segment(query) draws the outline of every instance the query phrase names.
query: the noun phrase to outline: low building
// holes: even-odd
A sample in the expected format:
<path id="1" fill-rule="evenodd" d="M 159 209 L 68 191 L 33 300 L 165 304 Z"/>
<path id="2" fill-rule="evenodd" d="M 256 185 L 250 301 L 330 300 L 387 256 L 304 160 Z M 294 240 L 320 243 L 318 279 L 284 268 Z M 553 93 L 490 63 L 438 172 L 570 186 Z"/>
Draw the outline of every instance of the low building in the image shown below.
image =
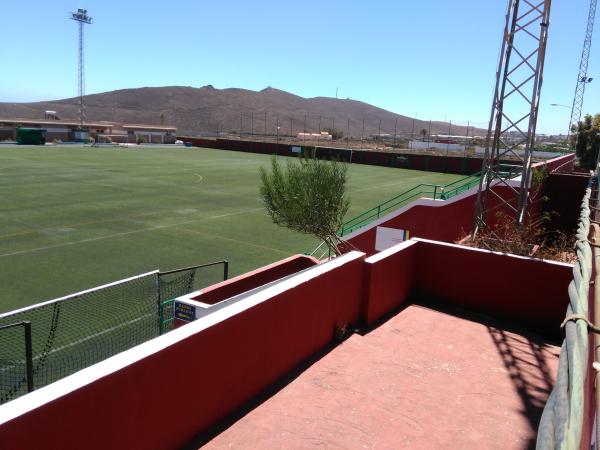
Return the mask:
<path id="1" fill-rule="evenodd" d="M 0 118 L 0 141 L 10 140 L 17 141 L 17 130 L 21 128 L 34 129 L 38 128 L 46 130 L 46 142 L 60 141 L 65 142 L 75 142 L 80 141 L 81 128 L 88 130 L 90 139 L 97 140 L 101 138 L 115 142 L 124 143 L 155 143 L 162 144 L 175 142 L 176 127 L 159 125 L 143 124 L 123 124 L 105 121 L 84 122 L 82 127 L 78 120 L 44 119 Z"/>
<path id="2" fill-rule="evenodd" d="M 298 133 L 297 134 L 297 139 L 302 140 L 314 140 L 318 141 L 321 140 L 332 140 L 332 136 L 328 133 L 327 132 L 315 133 L 304 132 L 300 132 Z"/>
<path id="3" fill-rule="evenodd" d="M 123 124 L 122 128 L 126 133 L 128 140 L 126 141 L 130 143 L 134 142 L 138 143 L 142 142 L 147 143 L 163 144 L 168 143 L 174 143 L 176 139 L 175 135 L 177 130 L 176 127 L 138 124 Z"/>

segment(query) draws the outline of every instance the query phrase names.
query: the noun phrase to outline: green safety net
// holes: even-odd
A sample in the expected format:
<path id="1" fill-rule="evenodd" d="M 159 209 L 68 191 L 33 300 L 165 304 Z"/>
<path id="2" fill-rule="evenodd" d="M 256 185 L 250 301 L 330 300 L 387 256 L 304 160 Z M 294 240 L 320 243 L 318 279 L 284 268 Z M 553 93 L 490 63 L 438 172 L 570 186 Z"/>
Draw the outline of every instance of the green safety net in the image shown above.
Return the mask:
<path id="1" fill-rule="evenodd" d="M 164 272 L 154 271 L 102 286 L 0 315 L 0 405 L 28 393 L 27 375 L 29 366 L 35 390 L 123 351 L 127 350 L 173 329 L 173 299 L 221 281 L 227 278 L 227 261 L 212 263 Z M 5 327 L 25 320 L 31 323 L 31 340 L 32 354 L 30 359 L 26 357 L 26 341 L 22 327 Z"/>

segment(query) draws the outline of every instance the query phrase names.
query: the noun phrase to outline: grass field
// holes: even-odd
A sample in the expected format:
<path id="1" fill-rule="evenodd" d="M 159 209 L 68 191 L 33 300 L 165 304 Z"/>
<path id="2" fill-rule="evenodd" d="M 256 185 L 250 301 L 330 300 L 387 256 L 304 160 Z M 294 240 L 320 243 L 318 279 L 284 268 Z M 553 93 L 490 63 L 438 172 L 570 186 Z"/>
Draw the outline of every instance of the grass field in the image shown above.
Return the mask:
<path id="1" fill-rule="evenodd" d="M 222 259 L 230 260 L 230 275 L 236 275 L 296 253 L 305 252 L 316 245 L 315 239 L 273 225 L 263 209 L 258 194 L 258 168 L 270 164 L 268 156 L 207 149 L 144 147 L 138 149 L 63 147 L 1 147 L 0 152 L 0 283 L 2 287 L 0 313 L 157 268 L 165 270 Z M 349 193 L 351 204 L 349 218 L 418 183 L 446 184 L 461 176 L 353 164 L 350 168 Z"/>

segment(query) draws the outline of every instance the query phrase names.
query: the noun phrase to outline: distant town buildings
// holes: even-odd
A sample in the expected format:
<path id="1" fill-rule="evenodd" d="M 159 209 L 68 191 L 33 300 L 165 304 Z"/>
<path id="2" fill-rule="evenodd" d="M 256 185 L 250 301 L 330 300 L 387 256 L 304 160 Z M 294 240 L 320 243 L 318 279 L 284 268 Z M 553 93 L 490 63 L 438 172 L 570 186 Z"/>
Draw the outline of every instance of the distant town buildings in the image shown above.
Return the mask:
<path id="1" fill-rule="evenodd" d="M 61 120 L 54 111 L 46 111 L 44 119 L 4 118 L 0 118 L 0 141 L 11 140 L 17 141 L 18 129 L 44 129 L 46 142 L 60 141 L 65 142 L 79 142 L 88 140 L 121 143 L 146 143 L 167 144 L 175 142 L 177 128 L 171 126 L 147 124 L 124 124 L 115 122 L 99 121 L 84 122 L 82 128 L 78 120 Z"/>
<path id="2" fill-rule="evenodd" d="M 310 141 L 321 140 L 330 141 L 332 140 L 332 136 L 327 132 L 313 133 L 307 133 L 301 132 L 297 134 L 297 139 L 304 140 L 312 140 Z"/>

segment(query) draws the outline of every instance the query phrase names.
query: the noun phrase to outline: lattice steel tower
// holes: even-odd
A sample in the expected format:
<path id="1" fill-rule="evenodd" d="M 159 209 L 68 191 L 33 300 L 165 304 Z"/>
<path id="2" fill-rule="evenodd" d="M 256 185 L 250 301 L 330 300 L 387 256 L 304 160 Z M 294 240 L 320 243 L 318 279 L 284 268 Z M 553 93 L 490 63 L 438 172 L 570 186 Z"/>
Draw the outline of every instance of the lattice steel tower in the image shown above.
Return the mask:
<path id="1" fill-rule="evenodd" d="M 597 0 L 590 0 L 590 4 L 586 32 L 581 57 L 579 70 L 572 107 L 569 125 L 568 135 L 569 137 L 573 126 L 578 124 L 580 120 L 584 97 L 586 84 L 592 81 L 592 78 L 588 78 L 587 71 L 590 53 L 594 24 L 596 12 Z"/>
<path id="2" fill-rule="evenodd" d="M 549 23 L 551 0 L 509 0 L 498 67 L 493 101 L 486 142 L 486 146 L 474 216 L 474 234 L 484 226 L 493 212 L 500 210 L 507 213 L 520 225 L 525 220 L 529 201 L 529 188 L 531 181 L 532 152 L 534 148 L 536 127 Z M 514 164 L 509 167 L 501 164 L 501 160 L 509 156 L 514 157 Z"/>
<path id="3" fill-rule="evenodd" d="M 78 85 L 79 107 L 79 116 L 80 126 L 82 128 L 86 117 L 84 104 L 85 88 L 84 59 L 84 24 L 92 24 L 92 18 L 87 14 L 87 10 L 79 8 L 76 12 L 70 12 L 70 19 L 77 21 L 79 29 L 79 42 L 78 65 Z"/>

